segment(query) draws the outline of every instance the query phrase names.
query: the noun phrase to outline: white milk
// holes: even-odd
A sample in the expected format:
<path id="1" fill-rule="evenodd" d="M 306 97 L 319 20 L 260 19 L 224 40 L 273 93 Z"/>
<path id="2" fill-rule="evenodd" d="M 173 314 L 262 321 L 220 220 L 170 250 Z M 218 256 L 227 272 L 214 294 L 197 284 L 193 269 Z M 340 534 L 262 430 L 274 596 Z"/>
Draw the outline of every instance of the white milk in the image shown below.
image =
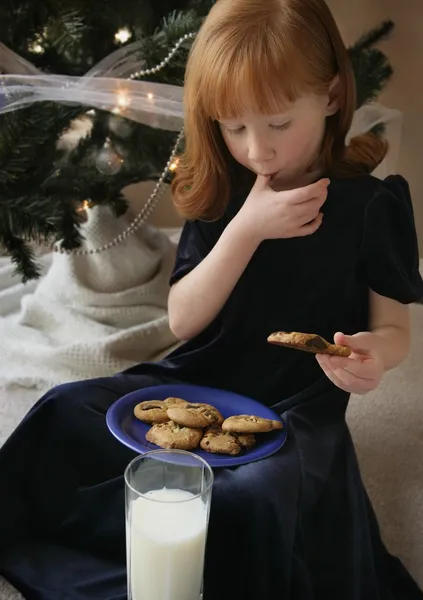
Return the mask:
<path id="1" fill-rule="evenodd" d="M 199 600 L 201 591 L 207 524 L 207 513 L 205 504 L 199 496 L 192 501 L 180 502 L 195 497 L 190 492 L 174 489 L 164 488 L 148 492 L 144 497 L 139 497 L 132 502 L 130 520 L 130 554 L 129 577 L 132 593 L 130 600 Z"/>

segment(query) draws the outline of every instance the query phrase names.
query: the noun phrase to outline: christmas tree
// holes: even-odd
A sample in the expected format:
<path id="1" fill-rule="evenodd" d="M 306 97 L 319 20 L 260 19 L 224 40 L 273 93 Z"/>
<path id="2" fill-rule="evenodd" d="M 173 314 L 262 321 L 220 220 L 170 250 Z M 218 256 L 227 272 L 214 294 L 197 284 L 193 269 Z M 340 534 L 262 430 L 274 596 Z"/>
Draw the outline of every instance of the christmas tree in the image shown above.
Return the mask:
<path id="1" fill-rule="evenodd" d="M 79 0 L 20 0 L 16 3 L 11 0 L 2 0 L 0 7 L 0 40 L 7 46 L 45 72 L 73 75 L 84 75 L 90 68 L 115 50 L 117 46 L 151 35 L 162 28 L 164 17 L 183 11 L 185 15 L 182 20 L 188 28 L 193 25 L 192 18 L 193 14 L 199 17 L 206 15 L 214 0 L 91 0 L 87 2 Z"/>
<path id="2" fill-rule="evenodd" d="M 149 180 L 169 182 L 172 174 L 171 151 L 176 151 L 177 135 L 174 131 L 145 126 L 125 116 L 125 97 L 113 112 L 87 106 L 47 102 L 38 102 L 19 110 L 0 115 L 0 243 L 11 257 L 23 281 L 39 277 L 39 269 L 31 247 L 31 241 L 53 244 L 60 241 L 61 249 L 70 250 L 80 247 L 82 242 L 80 227 L 83 216 L 82 207 L 100 204 L 111 206 L 118 217 L 128 209 L 122 191 L 128 184 Z M 137 61 L 142 64 L 143 75 L 130 76 L 134 79 L 182 86 L 186 61 L 193 35 L 213 2 L 197 0 L 173 2 L 162 0 L 153 3 L 125 0 L 118 3 L 93 1 L 88 3 L 76 0 L 40 2 L 27 1 L 0 9 L 0 37 L 8 47 L 46 73 L 82 76 L 99 61 L 117 49 L 116 43 L 124 47 L 135 43 Z M 386 21 L 362 37 L 349 49 L 357 81 L 357 108 L 376 98 L 392 75 L 392 69 L 386 56 L 375 46 L 390 34 L 395 26 L 391 21 Z M 74 148 L 65 147 L 60 142 L 76 123 L 86 123 L 86 131 Z M 172 50 L 176 48 L 171 60 L 166 60 Z"/>

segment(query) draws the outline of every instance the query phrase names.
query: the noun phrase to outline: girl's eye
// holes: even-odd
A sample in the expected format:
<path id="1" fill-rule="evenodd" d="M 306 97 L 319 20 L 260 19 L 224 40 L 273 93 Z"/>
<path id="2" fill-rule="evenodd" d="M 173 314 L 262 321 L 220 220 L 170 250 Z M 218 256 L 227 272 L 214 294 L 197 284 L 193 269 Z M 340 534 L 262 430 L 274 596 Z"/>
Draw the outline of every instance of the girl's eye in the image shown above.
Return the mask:
<path id="1" fill-rule="evenodd" d="M 277 125 L 271 125 L 272 129 L 279 130 L 283 130 L 288 129 L 291 124 L 292 123 L 288 122 L 283 124 Z"/>
<path id="2" fill-rule="evenodd" d="M 271 128 L 275 130 L 285 130 L 289 128 L 291 124 L 292 123 L 288 122 L 287 123 L 275 125 L 270 125 Z M 240 126 L 239 128 L 233 129 L 227 128 L 228 133 L 232 135 L 233 134 L 239 134 L 243 131 L 245 130 L 245 126 Z"/>
<path id="3" fill-rule="evenodd" d="M 229 134 L 238 134 L 242 132 L 245 128 L 244 126 L 240 126 L 239 128 L 235 129 L 230 129 L 228 128 L 227 130 Z"/>

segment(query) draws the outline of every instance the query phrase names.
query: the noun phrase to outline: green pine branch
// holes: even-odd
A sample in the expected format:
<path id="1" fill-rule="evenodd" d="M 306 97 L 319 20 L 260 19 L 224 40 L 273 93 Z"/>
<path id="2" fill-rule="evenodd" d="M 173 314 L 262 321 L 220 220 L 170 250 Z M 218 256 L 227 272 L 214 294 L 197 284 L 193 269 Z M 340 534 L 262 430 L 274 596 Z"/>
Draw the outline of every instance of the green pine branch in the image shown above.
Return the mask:
<path id="1" fill-rule="evenodd" d="M 80 14 L 73 9 L 69 9 L 63 10 L 63 7 L 60 13 L 56 18 L 51 18 L 47 25 L 46 30 L 47 34 L 46 39 L 50 44 L 56 50 L 58 54 L 64 57 L 71 57 L 77 53 L 80 48 L 81 40 L 83 35 L 87 29 Z"/>
<path id="2" fill-rule="evenodd" d="M 354 45 L 351 46 L 350 51 L 353 54 L 360 54 L 362 51 L 369 50 L 382 41 L 389 39 L 393 32 L 395 25 L 392 20 L 385 20 L 378 26 L 372 29 L 361 36 Z"/>
<path id="3" fill-rule="evenodd" d="M 348 49 L 354 72 L 356 84 L 357 96 L 357 109 L 366 103 L 376 99 L 387 84 L 393 75 L 393 70 L 388 58 L 382 51 L 373 46 L 389 38 L 394 29 L 394 23 L 388 19 L 380 25 L 367 32 L 353 45 Z"/>
<path id="4" fill-rule="evenodd" d="M 19 275 L 23 283 L 24 283 L 32 279 L 38 279 L 41 274 L 41 269 L 35 258 L 35 254 L 30 244 L 10 233 L 8 236 L 4 235 L 2 241 L 3 245 L 10 257 L 12 262 L 15 266 L 16 273 Z"/>
<path id="5" fill-rule="evenodd" d="M 363 51 L 361 54 L 351 57 L 356 79 L 357 108 L 377 98 L 393 75 L 393 70 L 386 56 L 377 49 Z"/>

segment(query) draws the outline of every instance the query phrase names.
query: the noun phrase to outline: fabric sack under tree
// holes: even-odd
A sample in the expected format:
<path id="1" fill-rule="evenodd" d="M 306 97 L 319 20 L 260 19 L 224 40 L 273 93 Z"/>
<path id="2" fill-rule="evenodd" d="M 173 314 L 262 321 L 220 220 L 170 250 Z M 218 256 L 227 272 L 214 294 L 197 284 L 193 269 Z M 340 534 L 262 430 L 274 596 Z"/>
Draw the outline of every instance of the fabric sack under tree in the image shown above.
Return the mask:
<path id="1" fill-rule="evenodd" d="M 9 265 L 3 273 L 3 290 L 0 290 L 0 304 L 3 308 L 7 302 L 10 310 L 16 296 L 21 296 L 20 309 L 0 319 L 0 385 L 14 384 L 44 388 L 68 381 L 110 375 L 140 362 L 157 359 L 175 346 L 176 340 L 169 328 L 167 312 L 168 282 L 175 256 L 175 247 L 165 234 L 152 227 L 145 225 L 123 241 L 105 252 L 83 255 L 53 254 L 50 268 L 30 294 L 21 283 L 14 287 Z M 108 208 L 96 207 L 88 211 L 89 217 L 84 227 L 85 249 L 94 249 L 108 243 L 128 227 L 131 218 L 129 214 L 116 220 Z M 10 287 L 5 281 L 9 277 Z M 50 256 L 44 257 L 47 263 Z"/>

